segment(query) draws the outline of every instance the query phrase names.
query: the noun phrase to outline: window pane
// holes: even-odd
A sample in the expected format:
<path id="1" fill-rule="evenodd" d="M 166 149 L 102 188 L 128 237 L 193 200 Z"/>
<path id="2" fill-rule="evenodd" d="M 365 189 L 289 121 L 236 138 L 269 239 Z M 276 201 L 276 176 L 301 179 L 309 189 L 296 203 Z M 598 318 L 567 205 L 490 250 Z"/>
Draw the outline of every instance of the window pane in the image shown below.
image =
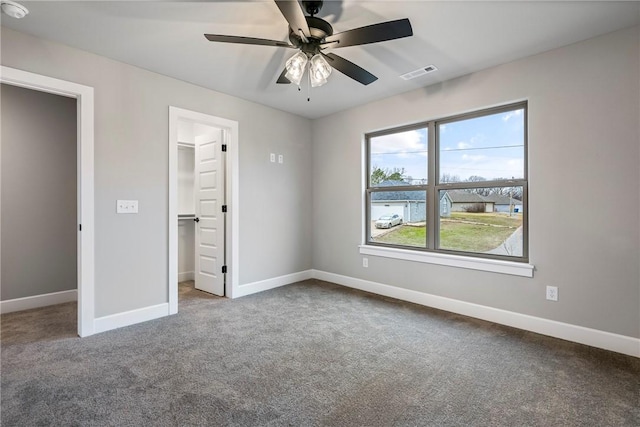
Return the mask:
<path id="1" fill-rule="evenodd" d="M 510 179 L 524 179 L 524 144 L 525 138 L 524 109 L 519 109 L 506 112 L 447 123 L 438 125 L 440 165 L 440 183 L 461 182 L 480 182 L 489 180 Z"/>
<path id="2" fill-rule="evenodd" d="M 370 155 L 369 163 L 370 167 L 370 182 L 372 187 L 399 185 L 424 185 L 427 181 L 427 128 L 422 128 L 409 131 L 374 137 L 370 139 L 369 151 Z"/>
<path id="3" fill-rule="evenodd" d="M 479 188 L 460 190 L 443 190 L 439 191 L 440 209 L 440 223 L 439 248 L 451 250 L 518 257 L 523 257 L 523 205 L 522 200 L 523 186 L 513 187 Z"/>
<path id="4" fill-rule="evenodd" d="M 395 245 L 419 247 L 426 248 L 426 191 L 395 191 L 371 192 L 370 215 L 371 220 L 370 229 L 370 241 Z"/>

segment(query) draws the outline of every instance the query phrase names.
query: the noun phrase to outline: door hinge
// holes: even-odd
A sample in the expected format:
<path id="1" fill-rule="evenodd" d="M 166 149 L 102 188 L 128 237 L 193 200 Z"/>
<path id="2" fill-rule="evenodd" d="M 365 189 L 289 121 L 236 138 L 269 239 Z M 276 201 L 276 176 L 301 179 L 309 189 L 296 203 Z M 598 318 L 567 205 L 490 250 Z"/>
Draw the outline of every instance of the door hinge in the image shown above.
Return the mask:
<path id="1" fill-rule="evenodd" d="M 227 212 L 227 205 L 222 205 L 222 212 L 225 213 Z"/>
<path id="2" fill-rule="evenodd" d="M 83 225 L 79 224 L 79 231 L 82 231 L 82 226 Z"/>
<path id="3" fill-rule="evenodd" d="M 222 266 L 222 273 L 227 273 L 227 266 L 225 265 L 226 266 Z"/>
<path id="4" fill-rule="evenodd" d="M 226 144 L 222 144 L 222 152 L 226 152 L 227 150 L 227 146 Z"/>

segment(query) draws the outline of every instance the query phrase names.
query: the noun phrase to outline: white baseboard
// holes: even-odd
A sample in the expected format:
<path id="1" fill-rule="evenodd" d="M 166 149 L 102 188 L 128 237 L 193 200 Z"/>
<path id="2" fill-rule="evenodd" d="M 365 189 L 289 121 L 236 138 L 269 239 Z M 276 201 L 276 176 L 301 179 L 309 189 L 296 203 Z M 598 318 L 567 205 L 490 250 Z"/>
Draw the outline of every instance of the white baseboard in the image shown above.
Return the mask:
<path id="1" fill-rule="evenodd" d="M 194 271 L 191 271 L 187 272 L 182 272 L 178 273 L 178 281 L 179 283 L 185 281 L 191 280 L 195 280 L 195 273 Z"/>
<path id="2" fill-rule="evenodd" d="M 77 290 L 70 290 L 51 293 L 2 301 L 0 303 L 0 312 L 1 314 L 37 308 L 74 301 L 77 301 Z"/>
<path id="3" fill-rule="evenodd" d="M 155 319 L 169 315 L 169 303 L 165 303 L 157 305 L 115 314 L 94 319 L 94 333 L 99 333 Z M 240 286 L 233 298 L 244 296 L 312 278 L 312 270 L 307 270 L 252 283 Z"/>
<path id="4" fill-rule="evenodd" d="M 237 288 L 231 297 L 234 298 L 240 297 L 268 290 L 300 281 L 307 280 L 312 278 L 312 270 L 307 270 L 273 278 L 241 285 Z"/>
<path id="5" fill-rule="evenodd" d="M 545 335 L 620 353 L 640 358 L 640 339 L 570 324 L 476 304 L 401 288 L 374 282 L 317 270 L 312 270 L 312 277 L 318 279 L 369 292 L 451 312 L 521 329 Z"/>
<path id="6" fill-rule="evenodd" d="M 151 320 L 170 315 L 169 314 L 169 304 L 167 303 L 160 304 L 143 308 L 115 314 L 94 319 L 94 333 L 99 333 Z"/>

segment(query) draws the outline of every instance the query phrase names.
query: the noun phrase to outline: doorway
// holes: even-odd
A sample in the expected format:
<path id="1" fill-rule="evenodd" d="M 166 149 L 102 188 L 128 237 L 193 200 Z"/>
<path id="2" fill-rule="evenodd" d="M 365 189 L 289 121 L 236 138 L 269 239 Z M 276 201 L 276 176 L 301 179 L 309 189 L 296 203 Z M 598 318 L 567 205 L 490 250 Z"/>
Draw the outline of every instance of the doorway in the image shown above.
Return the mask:
<path id="1" fill-rule="evenodd" d="M 225 164 L 226 146 L 224 142 L 224 131 L 219 128 L 183 120 L 179 120 L 178 125 L 178 265 L 179 286 L 184 280 L 192 280 L 194 288 L 218 296 L 225 296 L 225 223 L 226 211 L 225 188 Z"/>
<path id="2" fill-rule="evenodd" d="M 93 88 L 8 67 L 1 66 L 0 82 L 9 85 L 76 99 L 76 126 L 77 130 L 76 145 L 77 170 L 76 177 L 76 251 L 77 267 L 76 271 L 77 279 L 77 319 L 78 335 L 82 337 L 94 334 L 94 182 L 93 159 L 94 134 L 93 113 L 94 108 L 93 95 Z"/>
<path id="3" fill-rule="evenodd" d="M 237 142 L 238 126 L 237 122 L 170 106 L 169 130 L 169 312 L 174 315 L 178 310 L 179 281 L 194 280 L 194 287 L 214 295 L 232 297 L 237 279 Z"/>

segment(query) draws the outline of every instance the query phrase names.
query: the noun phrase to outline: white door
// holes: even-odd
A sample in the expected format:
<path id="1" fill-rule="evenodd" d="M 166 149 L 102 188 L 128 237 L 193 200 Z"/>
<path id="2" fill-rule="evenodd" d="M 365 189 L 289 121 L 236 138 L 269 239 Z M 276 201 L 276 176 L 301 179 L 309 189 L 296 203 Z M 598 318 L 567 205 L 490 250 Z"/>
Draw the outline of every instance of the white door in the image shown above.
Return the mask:
<path id="1" fill-rule="evenodd" d="M 224 285 L 225 275 L 221 272 L 224 264 L 225 224 L 225 214 L 221 211 L 225 201 L 224 192 L 225 184 L 224 155 L 222 151 L 223 135 L 220 129 L 212 128 L 213 133 L 203 136 L 198 136 L 195 140 L 195 207 L 196 222 L 195 245 L 195 288 L 204 291 L 224 297 Z"/>

